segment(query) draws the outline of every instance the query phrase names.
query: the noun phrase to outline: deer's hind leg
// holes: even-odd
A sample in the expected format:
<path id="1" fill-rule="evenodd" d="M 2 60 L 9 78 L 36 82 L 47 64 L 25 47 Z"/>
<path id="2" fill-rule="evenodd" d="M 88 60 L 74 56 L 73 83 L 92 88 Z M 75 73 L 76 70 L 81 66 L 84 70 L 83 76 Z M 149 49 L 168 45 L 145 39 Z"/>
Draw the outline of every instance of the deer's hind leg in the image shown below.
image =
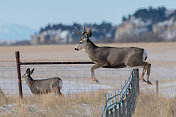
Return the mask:
<path id="1" fill-rule="evenodd" d="M 53 89 L 53 91 L 54 93 L 62 96 L 63 95 L 60 90 L 61 90 L 60 87 L 57 87 Z"/>
<path id="2" fill-rule="evenodd" d="M 147 82 L 147 84 L 151 84 L 150 85 L 152 84 L 149 80 L 150 73 L 151 65 L 149 62 L 143 62 L 143 67 L 144 65 L 143 71 L 141 75 L 140 80 Z M 143 78 L 146 71 L 147 71 L 146 80 Z"/>
<path id="3" fill-rule="evenodd" d="M 143 66 L 143 70 L 141 75 L 140 78 L 141 81 L 146 82 L 144 78 L 144 74 L 146 73 L 146 66 Z"/>
<path id="4" fill-rule="evenodd" d="M 60 90 L 56 93 L 59 95 L 63 96 L 63 95 L 60 91 Z"/>
<path id="5" fill-rule="evenodd" d="M 151 84 L 149 85 L 153 84 L 149 81 L 150 72 L 151 68 L 151 65 L 148 61 L 147 63 L 147 71 L 146 80 L 147 84 Z"/>

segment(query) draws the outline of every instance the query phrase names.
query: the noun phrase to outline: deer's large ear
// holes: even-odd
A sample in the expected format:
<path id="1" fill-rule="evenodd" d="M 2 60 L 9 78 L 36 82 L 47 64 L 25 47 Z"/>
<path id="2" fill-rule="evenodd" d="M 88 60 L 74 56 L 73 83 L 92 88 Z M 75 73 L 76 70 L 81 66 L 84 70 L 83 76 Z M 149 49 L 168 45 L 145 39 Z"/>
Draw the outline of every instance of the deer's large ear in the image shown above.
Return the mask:
<path id="1" fill-rule="evenodd" d="M 34 72 L 34 68 L 30 71 L 30 75 Z"/>
<path id="2" fill-rule="evenodd" d="M 26 71 L 27 74 L 30 75 L 30 70 L 29 67 Z"/>
<path id="3" fill-rule="evenodd" d="M 87 37 L 91 37 L 92 35 L 92 30 L 90 29 L 87 34 Z"/>

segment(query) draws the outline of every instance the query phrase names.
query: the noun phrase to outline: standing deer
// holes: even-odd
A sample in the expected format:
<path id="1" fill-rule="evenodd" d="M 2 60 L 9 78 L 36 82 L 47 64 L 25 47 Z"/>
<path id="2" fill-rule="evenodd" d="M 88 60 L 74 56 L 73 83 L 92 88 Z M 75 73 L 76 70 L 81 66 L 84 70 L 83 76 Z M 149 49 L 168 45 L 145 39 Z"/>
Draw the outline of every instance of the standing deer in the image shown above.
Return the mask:
<path id="1" fill-rule="evenodd" d="M 146 62 L 147 57 L 147 53 L 145 49 L 141 48 L 133 47 L 101 47 L 97 46 L 89 39 L 92 35 L 92 30 L 90 29 L 87 33 L 87 27 L 85 23 L 86 32 L 83 24 L 83 28 L 80 27 L 80 28 L 82 32 L 80 33 L 77 27 L 74 26 L 77 32 L 73 34 L 81 34 L 82 36 L 82 37 L 77 45 L 76 44 L 75 50 L 80 51 L 78 50 L 82 50 L 86 52 L 91 60 L 96 64 L 91 67 L 91 74 L 92 80 L 97 82 L 98 83 L 100 82 L 95 78 L 94 71 L 96 69 L 102 67 L 111 68 L 115 68 L 134 67 L 139 67 L 139 66 L 143 67 L 143 70 L 141 75 L 140 80 L 144 82 L 147 82 L 147 84 L 152 84 L 149 80 L 151 65 L 149 62 Z M 146 80 L 144 79 L 144 75 L 147 70 L 147 73 Z"/>
<path id="2" fill-rule="evenodd" d="M 32 93 L 35 94 L 43 94 L 52 93 L 50 92 L 56 93 L 62 95 L 62 93 L 60 91 L 62 87 L 63 82 L 62 81 L 59 77 L 56 77 L 47 79 L 37 80 L 33 80 L 33 78 L 31 76 L 32 72 L 33 74 L 34 69 L 30 70 L 29 67 L 26 71 L 26 72 L 22 77 L 22 78 L 26 83 L 29 87 Z"/>

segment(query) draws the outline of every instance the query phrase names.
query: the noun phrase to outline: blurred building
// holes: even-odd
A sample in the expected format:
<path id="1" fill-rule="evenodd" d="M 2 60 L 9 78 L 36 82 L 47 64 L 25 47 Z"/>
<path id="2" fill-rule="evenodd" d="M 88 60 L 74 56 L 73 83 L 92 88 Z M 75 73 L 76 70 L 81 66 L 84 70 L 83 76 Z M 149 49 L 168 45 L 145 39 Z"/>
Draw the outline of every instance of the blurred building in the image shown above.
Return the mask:
<path id="1" fill-rule="evenodd" d="M 43 44 L 54 44 L 59 43 L 57 44 L 71 43 L 72 41 L 72 36 L 71 32 L 67 30 L 63 30 L 63 31 L 59 29 L 60 30 L 50 30 L 42 32 L 38 34 L 35 34 L 31 36 L 31 43 L 32 45 Z"/>

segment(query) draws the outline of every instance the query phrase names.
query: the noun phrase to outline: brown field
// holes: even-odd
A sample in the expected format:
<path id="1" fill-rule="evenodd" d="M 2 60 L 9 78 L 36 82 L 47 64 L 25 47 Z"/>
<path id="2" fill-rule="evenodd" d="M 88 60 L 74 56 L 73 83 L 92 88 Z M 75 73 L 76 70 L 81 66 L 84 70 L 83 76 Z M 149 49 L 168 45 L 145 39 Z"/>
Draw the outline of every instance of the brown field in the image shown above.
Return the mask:
<path id="1" fill-rule="evenodd" d="M 49 45 L 29 46 L 24 46 L 0 47 L 0 54 L 1 52 L 0 61 L 0 66 L 2 65 L 6 65 L 10 64 L 5 62 L 7 61 L 11 61 L 10 65 L 11 64 L 15 65 L 15 57 L 14 55 L 15 51 L 20 51 L 21 55 L 21 61 L 90 61 L 90 60 L 85 52 L 81 51 L 75 51 L 74 48 L 76 44 L 72 45 Z M 154 84 L 155 80 L 159 80 L 160 84 L 165 84 L 165 88 L 167 83 L 168 86 L 168 83 L 172 83 L 170 87 L 174 86 L 176 82 L 175 77 L 176 79 L 176 42 L 166 42 L 164 43 L 121 43 L 117 44 L 117 43 L 102 44 L 98 44 L 96 45 L 102 46 L 106 46 L 123 47 L 123 46 L 127 47 L 132 46 L 141 47 L 146 49 L 148 53 L 148 57 L 147 61 L 149 61 L 152 65 L 151 73 L 151 77 L 150 79 Z"/>

